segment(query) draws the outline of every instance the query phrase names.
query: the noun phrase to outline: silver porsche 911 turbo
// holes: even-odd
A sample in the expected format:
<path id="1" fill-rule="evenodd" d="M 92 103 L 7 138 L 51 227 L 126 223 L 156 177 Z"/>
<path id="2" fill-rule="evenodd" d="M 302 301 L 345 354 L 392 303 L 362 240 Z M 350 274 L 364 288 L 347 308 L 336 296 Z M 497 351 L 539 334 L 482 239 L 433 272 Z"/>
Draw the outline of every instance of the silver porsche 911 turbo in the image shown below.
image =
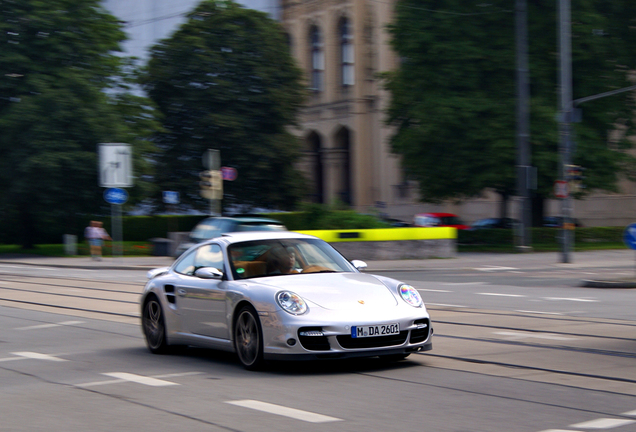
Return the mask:
<path id="1" fill-rule="evenodd" d="M 154 353 L 162 353 L 177 345 L 192 345 L 235 352 L 246 369 L 257 369 L 267 360 L 321 359 L 378 356 L 392 360 L 399 360 L 414 352 L 432 349 L 432 328 L 429 315 L 418 292 L 414 287 L 390 278 L 359 272 L 367 265 L 361 261 L 348 261 L 326 242 L 315 237 L 289 232 L 249 232 L 227 234 L 192 247 L 170 266 L 149 271 L 148 280 L 141 299 L 142 329 L 149 350 Z"/>

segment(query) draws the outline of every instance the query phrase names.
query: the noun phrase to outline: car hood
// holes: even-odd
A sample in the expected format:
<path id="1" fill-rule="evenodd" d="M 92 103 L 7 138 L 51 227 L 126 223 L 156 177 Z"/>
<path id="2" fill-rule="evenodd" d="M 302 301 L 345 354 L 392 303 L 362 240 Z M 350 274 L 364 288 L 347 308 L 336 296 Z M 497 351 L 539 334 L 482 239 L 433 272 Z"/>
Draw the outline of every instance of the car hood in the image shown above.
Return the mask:
<path id="1" fill-rule="evenodd" d="M 349 310 L 356 309 L 364 305 L 365 309 L 374 308 L 384 308 L 398 305 L 397 300 L 388 287 L 372 275 L 359 273 L 323 273 L 319 274 L 303 274 L 279 276 L 260 278 L 259 282 L 284 290 L 293 291 L 307 301 L 329 310 Z"/>

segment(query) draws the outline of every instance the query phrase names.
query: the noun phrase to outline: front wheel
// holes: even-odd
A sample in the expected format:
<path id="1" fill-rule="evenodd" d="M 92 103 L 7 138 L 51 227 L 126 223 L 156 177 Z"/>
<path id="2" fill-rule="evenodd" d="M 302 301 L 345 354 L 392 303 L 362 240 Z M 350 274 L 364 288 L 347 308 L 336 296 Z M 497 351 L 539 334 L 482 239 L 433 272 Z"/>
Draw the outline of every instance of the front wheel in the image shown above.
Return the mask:
<path id="1" fill-rule="evenodd" d="M 166 337 L 166 331 L 163 311 L 159 301 L 155 296 L 151 296 L 144 305 L 142 316 L 142 327 L 148 349 L 154 354 L 161 354 L 167 352 L 168 348 Z"/>
<path id="2" fill-rule="evenodd" d="M 240 361 L 247 370 L 256 370 L 262 367 L 263 363 L 263 346 L 261 325 L 257 315 L 253 308 L 249 306 L 245 306 L 238 313 L 234 328 L 234 341 L 236 352 Z"/>

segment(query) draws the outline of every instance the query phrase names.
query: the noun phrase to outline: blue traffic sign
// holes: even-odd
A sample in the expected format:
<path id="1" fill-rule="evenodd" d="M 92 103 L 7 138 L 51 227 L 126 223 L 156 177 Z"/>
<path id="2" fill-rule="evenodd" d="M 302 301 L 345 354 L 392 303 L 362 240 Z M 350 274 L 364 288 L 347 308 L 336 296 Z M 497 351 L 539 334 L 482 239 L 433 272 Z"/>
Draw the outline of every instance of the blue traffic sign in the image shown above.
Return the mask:
<path id="1" fill-rule="evenodd" d="M 623 239 L 625 243 L 629 248 L 634 249 L 636 250 L 636 223 L 627 226 L 623 234 Z"/>
<path id="2" fill-rule="evenodd" d="M 162 192 L 163 198 L 163 202 L 167 204 L 179 204 L 180 200 L 179 192 L 175 191 L 164 191 Z"/>
<path id="3" fill-rule="evenodd" d="M 115 204 L 120 205 L 126 202 L 128 198 L 128 194 L 125 189 L 117 188 L 109 188 L 104 191 L 104 197 L 105 201 L 111 204 Z"/>

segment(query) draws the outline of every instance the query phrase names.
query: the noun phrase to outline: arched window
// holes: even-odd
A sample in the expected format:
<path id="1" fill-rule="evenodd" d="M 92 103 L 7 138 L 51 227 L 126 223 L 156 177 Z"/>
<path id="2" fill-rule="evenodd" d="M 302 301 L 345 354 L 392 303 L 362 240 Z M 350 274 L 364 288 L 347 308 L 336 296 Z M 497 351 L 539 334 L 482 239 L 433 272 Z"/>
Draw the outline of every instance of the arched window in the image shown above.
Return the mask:
<path id="1" fill-rule="evenodd" d="M 323 90 L 324 58 L 323 43 L 319 28 L 316 26 L 312 26 L 310 30 L 311 65 L 311 89 L 318 92 Z"/>
<path id="2" fill-rule="evenodd" d="M 354 75 L 354 52 L 353 37 L 350 20 L 346 18 L 342 18 L 340 21 L 339 30 L 340 35 L 341 67 L 341 83 L 343 87 L 351 86 L 354 85 L 355 80 Z"/>

